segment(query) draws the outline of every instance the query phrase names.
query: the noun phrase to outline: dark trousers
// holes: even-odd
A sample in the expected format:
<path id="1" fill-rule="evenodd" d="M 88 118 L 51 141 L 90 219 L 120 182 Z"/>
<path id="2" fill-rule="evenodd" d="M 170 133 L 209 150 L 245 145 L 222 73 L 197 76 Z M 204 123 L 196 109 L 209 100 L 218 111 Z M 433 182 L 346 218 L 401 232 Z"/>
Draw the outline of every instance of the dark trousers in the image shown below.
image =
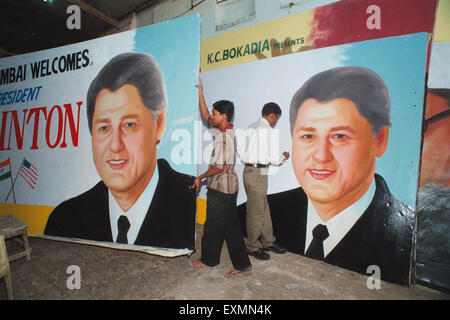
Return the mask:
<path id="1" fill-rule="evenodd" d="M 237 197 L 237 193 L 233 194 L 228 194 L 217 191 L 213 189 L 208 189 L 207 194 L 207 201 L 206 220 L 204 224 L 203 236 L 201 242 L 202 249 L 201 258 L 202 263 L 211 267 L 218 265 L 220 261 L 221 250 L 225 239 L 233 267 L 237 270 L 247 270 L 251 265 L 247 252 L 241 230 L 240 223 L 236 206 Z"/>

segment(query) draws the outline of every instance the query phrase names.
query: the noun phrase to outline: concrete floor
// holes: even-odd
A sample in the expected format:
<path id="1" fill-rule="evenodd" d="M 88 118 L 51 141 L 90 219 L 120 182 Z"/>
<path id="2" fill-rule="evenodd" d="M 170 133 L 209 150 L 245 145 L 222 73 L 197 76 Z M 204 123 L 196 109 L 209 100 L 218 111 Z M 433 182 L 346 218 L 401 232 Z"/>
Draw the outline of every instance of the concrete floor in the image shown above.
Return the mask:
<path id="1" fill-rule="evenodd" d="M 450 299 L 449 295 L 421 286 L 405 287 L 386 282 L 381 282 L 381 288 L 369 290 L 367 286 L 367 276 L 356 273 L 304 257 L 289 253 L 282 255 L 271 254 L 271 261 L 262 261 L 251 258 L 254 272 L 251 276 L 228 280 L 225 275 L 232 268 L 226 248 L 222 251 L 221 264 L 215 268 L 205 269 L 198 269 L 191 267 L 186 257 L 166 258 L 135 251 L 120 250 L 94 246 L 56 241 L 31 236 L 29 240 L 32 248 L 32 257 L 29 262 L 24 258 L 11 262 L 12 279 L 15 299 L 31 300 L 78 299 L 99 300 L 108 299 L 211 300 L 259 300 L 346 299 L 419 299 L 423 300 Z M 67 280 L 71 275 L 66 272 L 70 265 L 80 266 L 82 288 L 69 290 L 67 286 Z M 197 248 L 199 248 L 202 226 L 198 225 L 197 232 Z M 6 292 L 0 284 L 0 300 L 6 299 Z M 191 258 L 199 257 L 199 252 L 195 252 Z"/>

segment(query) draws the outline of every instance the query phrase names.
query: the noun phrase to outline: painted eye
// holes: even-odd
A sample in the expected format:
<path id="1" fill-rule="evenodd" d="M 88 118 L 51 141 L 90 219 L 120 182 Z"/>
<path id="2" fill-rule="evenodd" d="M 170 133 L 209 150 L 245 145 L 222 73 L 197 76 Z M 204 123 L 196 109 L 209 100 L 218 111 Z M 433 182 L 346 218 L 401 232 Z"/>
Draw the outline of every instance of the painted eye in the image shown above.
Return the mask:
<path id="1" fill-rule="evenodd" d="M 124 126 L 126 128 L 132 128 L 136 126 L 136 124 L 132 122 L 128 123 L 125 123 Z"/>
<path id="2" fill-rule="evenodd" d="M 301 135 L 300 138 L 301 139 L 312 139 L 315 137 L 311 134 L 303 134 L 305 135 Z"/>
<path id="3" fill-rule="evenodd" d="M 105 126 L 100 126 L 98 129 L 98 131 L 103 132 L 107 131 L 108 127 L 107 125 L 103 125 Z"/>

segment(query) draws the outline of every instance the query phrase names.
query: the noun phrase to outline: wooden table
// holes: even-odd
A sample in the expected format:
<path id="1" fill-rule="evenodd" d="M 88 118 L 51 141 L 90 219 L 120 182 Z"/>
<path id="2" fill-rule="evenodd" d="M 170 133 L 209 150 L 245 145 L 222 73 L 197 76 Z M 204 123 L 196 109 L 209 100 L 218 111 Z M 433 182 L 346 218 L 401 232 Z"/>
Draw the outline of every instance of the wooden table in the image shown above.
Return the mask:
<path id="1" fill-rule="evenodd" d="M 6 240 L 11 238 L 17 242 L 22 246 L 24 250 L 18 253 L 13 254 L 8 257 L 10 262 L 25 256 L 29 261 L 31 258 L 31 249 L 28 242 L 27 231 L 27 224 L 26 224 L 12 215 L 7 215 L 5 216 L 0 216 L 0 234 L 4 236 Z"/>

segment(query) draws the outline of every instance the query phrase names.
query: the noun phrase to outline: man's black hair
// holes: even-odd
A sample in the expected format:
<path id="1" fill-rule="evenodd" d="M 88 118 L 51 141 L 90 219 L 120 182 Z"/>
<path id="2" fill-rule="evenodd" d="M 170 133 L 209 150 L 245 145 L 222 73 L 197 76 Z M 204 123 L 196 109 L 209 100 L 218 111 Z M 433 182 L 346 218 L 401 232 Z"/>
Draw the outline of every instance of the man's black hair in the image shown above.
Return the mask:
<path id="1" fill-rule="evenodd" d="M 277 115 L 281 115 L 282 111 L 278 104 L 277 104 L 273 102 L 269 102 L 264 105 L 261 112 L 262 114 L 262 116 L 268 116 L 273 113 L 273 114 Z"/>
<path id="2" fill-rule="evenodd" d="M 226 100 L 219 100 L 213 104 L 213 109 L 217 110 L 220 114 L 226 114 L 228 122 L 231 122 L 233 118 L 234 114 L 234 106 L 233 102 Z"/>

